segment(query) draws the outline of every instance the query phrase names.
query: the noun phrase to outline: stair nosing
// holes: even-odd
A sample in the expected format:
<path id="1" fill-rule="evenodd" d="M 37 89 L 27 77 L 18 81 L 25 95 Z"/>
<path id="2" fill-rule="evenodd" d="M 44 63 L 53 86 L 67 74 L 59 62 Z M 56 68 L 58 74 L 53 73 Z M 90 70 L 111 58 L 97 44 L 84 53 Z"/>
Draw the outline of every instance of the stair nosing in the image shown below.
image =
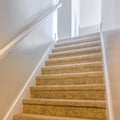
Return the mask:
<path id="1" fill-rule="evenodd" d="M 34 118 L 32 119 L 37 118 L 37 120 L 38 120 L 38 118 L 42 119 L 40 118 L 47 120 L 96 120 L 98 119 L 94 119 L 80 118 L 76 118 L 64 117 L 56 116 L 42 115 L 31 114 L 21 113 L 22 114 L 15 115 L 14 118 L 15 119 L 22 116 L 25 117 L 30 117 Z"/>
<path id="2" fill-rule="evenodd" d="M 95 37 L 100 37 L 100 32 L 97 33 L 96 33 L 85 35 L 81 35 L 76 37 L 68 38 L 61 39 L 57 41 L 58 43 L 64 41 L 72 40 L 77 39 L 83 39 Z"/>
<path id="3" fill-rule="evenodd" d="M 53 55 L 64 54 L 74 52 L 87 51 L 97 49 L 101 49 L 101 47 L 89 47 L 91 48 L 86 48 L 74 50 L 62 52 L 52 53 L 48 55 Z"/>
<path id="4" fill-rule="evenodd" d="M 73 64 L 61 65 L 49 66 L 45 66 L 40 69 L 43 70 L 48 68 L 48 69 L 52 68 L 50 69 L 54 68 L 52 69 L 57 68 L 58 69 L 66 67 L 67 68 L 71 67 L 75 66 L 73 67 L 78 66 L 83 66 L 81 65 L 85 66 L 83 65 L 89 65 L 93 64 L 96 65 L 94 64 L 99 65 L 97 64 L 103 65 L 103 62 L 99 61 L 95 62 L 91 62 L 81 63 Z"/>
<path id="5" fill-rule="evenodd" d="M 100 37 L 100 35 L 93 35 L 89 34 L 87 35 L 82 35 L 69 38 L 67 38 L 61 39 L 57 41 L 58 43 L 64 41 L 62 42 L 72 40 L 76 39 L 74 40 L 78 39 L 83 39 L 96 37 Z M 90 36 L 89 37 L 89 35 L 90 35 Z M 81 38 L 81 37 L 82 37 L 83 38 Z"/>
<path id="6" fill-rule="evenodd" d="M 93 41 L 97 39 L 98 40 L 100 40 L 100 36 L 97 36 L 93 37 L 85 38 L 79 39 L 79 38 L 74 40 L 74 39 L 69 41 L 59 42 L 54 45 L 59 44 L 61 44 L 74 42 L 79 41 L 83 41 L 87 42 L 84 40 L 92 40 L 90 41 L 94 40 Z"/>
<path id="7" fill-rule="evenodd" d="M 104 100 L 76 100 L 66 99 L 68 100 L 64 99 L 37 99 L 33 98 L 35 99 L 27 99 L 23 100 L 23 105 L 40 105 L 55 106 L 64 106 L 79 107 L 88 107 L 101 108 L 106 109 L 106 101 Z"/>
<path id="8" fill-rule="evenodd" d="M 69 77 L 73 76 L 76 77 L 74 76 L 79 77 L 78 75 L 82 75 L 83 76 L 88 75 L 92 75 L 97 76 L 98 74 L 103 75 L 103 71 L 97 71 L 95 72 L 89 72 L 75 73 L 65 73 L 61 74 L 63 73 L 59 74 L 55 74 L 43 75 L 37 76 L 36 79 L 40 79 L 42 77 L 43 79 L 43 76 L 45 80 L 45 77 L 49 77 L 47 78 L 54 77 L 58 77 L 58 76 L 62 78 L 66 77 L 70 78 Z"/>
<path id="9" fill-rule="evenodd" d="M 67 57 L 63 58 L 65 57 L 59 58 L 55 58 L 47 59 L 46 62 L 48 61 L 59 60 L 70 59 L 83 58 L 92 57 L 102 55 L 100 56 L 104 55 L 101 53 L 97 53 L 95 54 L 91 54 L 78 56 L 73 56 Z"/>
<path id="10" fill-rule="evenodd" d="M 89 91 L 87 90 L 94 91 L 105 91 L 105 85 L 103 84 L 89 84 L 91 85 L 88 84 L 86 85 L 46 85 L 48 86 L 43 85 L 30 87 L 30 90 L 34 91 L 38 91 L 36 90 L 41 91 L 46 91 L 50 90 L 50 91 L 54 90 L 55 92 L 55 90 L 66 91 Z"/>
<path id="11" fill-rule="evenodd" d="M 102 43 L 98 40 L 97 40 L 95 41 L 94 41 L 83 43 L 76 44 L 67 46 L 62 46 L 53 48 L 53 50 L 63 49 L 66 48 L 79 46 L 83 46 L 87 44 L 91 44 L 92 42 L 92 44 L 96 43 L 100 43 L 100 44 Z M 97 44 L 97 46 L 98 46 L 98 45 Z M 100 46 L 100 45 L 99 44 L 99 46 Z"/>

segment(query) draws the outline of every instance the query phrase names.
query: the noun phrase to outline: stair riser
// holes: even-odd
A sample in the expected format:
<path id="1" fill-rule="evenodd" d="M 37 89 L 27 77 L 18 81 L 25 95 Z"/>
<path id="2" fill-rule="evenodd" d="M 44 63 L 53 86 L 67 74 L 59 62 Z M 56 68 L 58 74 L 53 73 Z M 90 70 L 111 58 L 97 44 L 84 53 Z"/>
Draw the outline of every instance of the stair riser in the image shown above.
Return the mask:
<path id="1" fill-rule="evenodd" d="M 103 81 L 104 79 L 103 74 L 99 74 L 99 75 L 94 76 L 96 75 L 80 75 L 74 76 L 76 75 L 72 76 L 68 75 L 64 77 L 59 76 L 55 77 L 56 76 L 52 77 L 48 77 L 46 78 L 42 77 L 38 79 L 36 79 L 36 84 L 39 85 L 72 85 L 87 84 L 103 84 L 104 82 Z"/>
<path id="2" fill-rule="evenodd" d="M 95 62 L 102 61 L 102 55 L 97 55 L 99 56 L 89 56 L 85 57 L 73 58 L 63 59 L 49 60 L 46 61 L 46 66 L 50 66 L 61 65 L 74 64 L 84 63 L 91 62 Z"/>
<path id="3" fill-rule="evenodd" d="M 54 116 L 46 116 L 40 115 L 38 116 L 34 115 L 30 115 L 26 114 L 28 115 L 23 115 L 19 116 L 19 115 L 14 116 L 13 120 L 88 120 L 90 119 L 76 118 L 72 118 L 64 117 L 60 117 L 56 116 L 58 117 Z M 93 120 L 97 120 L 99 119 L 95 119 Z"/>
<path id="4" fill-rule="evenodd" d="M 58 52 L 62 52 L 71 50 L 75 50 L 80 49 L 94 47 L 100 47 L 101 45 L 99 41 L 98 42 L 85 44 L 81 45 L 82 44 L 78 45 L 72 46 L 74 45 L 66 47 L 58 47 L 53 49 L 52 52 L 54 53 Z"/>
<path id="5" fill-rule="evenodd" d="M 78 51 L 72 52 L 60 53 L 54 54 L 50 54 L 49 57 L 50 59 L 55 58 L 59 58 L 72 57 L 76 56 L 87 55 L 94 54 L 101 53 L 101 49 L 94 49 L 90 50 Z"/>
<path id="6" fill-rule="evenodd" d="M 29 105 L 27 104 L 23 106 L 23 112 L 29 114 L 27 113 L 31 114 L 48 115 L 58 116 L 67 117 L 73 117 L 88 118 L 96 118 L 105 120 L 106 119 L 105 115 L 106 117 L 106 109 L 102 108 L 89 108 L 79 107 L 63 106 L 52 106 L 48 105 L 50 106 L 46 105 L 31 105 L 33 104 Z"/>
<path id="7" fill-rule="evenodd" d="M 59 43 L 55 44 L 56 49 L 58 47 L 66 46 L 79 44 L 84 43 L 90 42 L 93 41 L 91 42 L 99 40 L 98 38 L 92 38 L 92 39 L 78 40 L 71 41 Z"/>
<path id="8" fill-rule="evenodd" d="M 74 73 L 87 72 L 91 72 L 102 71 L 103 69 L 102 64 L 100 65 L 101 64 L 95 65 L 89 65 L 91 64 L 87 65 L 81 66 L 83 65 L 79 66 L 66 67 L 60 68 L 61 67 L 57 68 L 59 67 L 55 68 L 47 68 L 47 67 L 42 69 L 41 72 L 43 75 L 52 74 L 59 74 L 70 73 Z"/>
<path id="9" fill-rule="evenodd" d="M 95 34 L 97 33 L 94 34 L 84 35 L 78 37 L 65 39 L 59 40 L 58 39 L 57 43 L 68 42 L 74 39 L 75 40 L 82 39 L 93 38 L 98 37 L 99 40 L 100 38 L 100 34 L 99 33 Z"/>
<path id="10" fill-rule="evenodd" d="M 61 90 L 57 91 L 59 90 L 53 91 L 48 90 L 50 91 L 41 91 L 43 90 L 39 91 L 37 90 L 35 91 L 31 90 L 31 97 L 34 98 L 53 99 L 72 99 L 76 100 L 74 99 L 81 100 L 105 100 L 105 92 L 103 91 L 71 91 L 73 90 L 69 91 L 59 91 Z"/>
<path id="11" fill-rule="evenodd" d="M 88 79 L 60 79 L 46 80 L 37 80 L 37 83 L 35 84 L 40 85 L 74 85 L 87 84 L 103 84 L 103 82 L 104 84 L 103 79 L 93 79 L 95 78 L 91 79 L 92 78 Z"/>

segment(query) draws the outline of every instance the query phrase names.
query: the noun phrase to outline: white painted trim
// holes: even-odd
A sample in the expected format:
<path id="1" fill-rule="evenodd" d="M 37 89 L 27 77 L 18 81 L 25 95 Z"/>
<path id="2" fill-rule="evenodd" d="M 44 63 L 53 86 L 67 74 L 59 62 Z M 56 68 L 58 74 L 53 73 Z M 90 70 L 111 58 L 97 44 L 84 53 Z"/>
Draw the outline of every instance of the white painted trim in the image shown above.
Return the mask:
<path id="1" fill-rule="evenodd" d="M 102 25 L 101 23 L 101 28 L 100 32 L 101 38 L 102 49 L 103 57 L 104 71 L 105 77 L 106 91 L 107 102 L 108 108 L 107 106 L 108 113 L 107 111 L 108 115 L 108 120 L 114 120 L 113 110 L 112 101 L 111 93 L 110 82 L 109 84 L 110 81 L 108 71 L 108 66 L 107 68 L 108 65 L 106 55 L 106 53 L 104 41 L 102 29 Z"/>
<path id="2" fill-rule="evenodd" d="M 3 48 L 0 50 L 0 59 L 1 59 L 11 51 L 19 42 L 23 40 L 23 38 L 24 38 L 39 26 L 45 19 L 49 17 L 49 15 L 50 15 L 57 10 L 62 6 L 61 2 L 60 4 L 58 4 L 54 6 L 48 10 L 44 13 L 43 14 L 43 15 L 38 17 L 26 30 L 19 35 L 13 40 L 9 43 Z"/>
<path id="3" fill-rule="evenodd" d="M 22 100 L 26 98 L 28 98 L 29 94 L 29 88 L 35 84 L 35 80 L 36 76 L 40 74 L 40 68 L 44 66 L 44 63 L 47 58 L 48 58 L 48 54 L 50 53 L 52 48 L 55 43 L 55 41 L 51 43 L 49 47 L 46 51 L 44 55 L 36 67 L 32 73 L 24 86 L 15 100 L 8 111 L 6 115 L 3 119 L 4 120 L 12 120 L 12 118 L 15 114 L 23 112 L 22 111 Z"/>

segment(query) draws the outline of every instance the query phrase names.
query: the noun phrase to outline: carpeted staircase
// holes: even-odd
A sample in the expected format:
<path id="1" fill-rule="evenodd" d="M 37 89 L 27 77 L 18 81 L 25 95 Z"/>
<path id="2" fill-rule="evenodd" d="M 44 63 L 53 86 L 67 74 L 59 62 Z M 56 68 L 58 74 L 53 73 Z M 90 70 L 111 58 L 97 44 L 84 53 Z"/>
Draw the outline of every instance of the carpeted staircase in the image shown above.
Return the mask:
<path id="1" fill-rule="evenodd" d="M 102 56 L 101 43 L 99 35 L 93 35 L 86 38 L 84 37 L 81 39 L 70 39 L 58 41 L 53 49 L 51 54 L 49 54 L 49 59 L 45 61 L 46 65 L 41 70 L 41 75 L 36 77 L 36 86 L 31 87 L 30 90 L 31 94 L 31 98 L 29 99 L 23 100 L 23 113 L 14 116 L 12 120 L 107 120 L 107 110 L 106 95 L 104 81 L 103 65 Z"/>

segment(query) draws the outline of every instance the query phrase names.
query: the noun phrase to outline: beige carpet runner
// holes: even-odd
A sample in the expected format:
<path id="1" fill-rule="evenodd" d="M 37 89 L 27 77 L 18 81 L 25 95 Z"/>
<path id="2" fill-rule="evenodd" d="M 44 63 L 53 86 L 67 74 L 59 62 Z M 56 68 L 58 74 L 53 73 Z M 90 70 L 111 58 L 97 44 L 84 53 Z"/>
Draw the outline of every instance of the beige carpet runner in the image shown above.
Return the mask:
<path id="1" fill-rule="evenodd" d="M 62 40 L 57 42 L 52 50 L 52 54 L 49 54 L 49 59 L 46 60 L 46 64 L 41 70 L 41 75 L 36 77 L 36 86 L 34 86 L 30 88 L 31 98 L 30 98 L 23 100 L 23 113 L 14 116 L 12 120 L 107 120 L 107 112 L 106 95 L 104 81 L 103 64 L 102 57 L 101 44 L 100 37 L 98 36 L 91 36 L 87 38 L 86 38 L 71 40 L 73 39 L 67 40 Z"/>

